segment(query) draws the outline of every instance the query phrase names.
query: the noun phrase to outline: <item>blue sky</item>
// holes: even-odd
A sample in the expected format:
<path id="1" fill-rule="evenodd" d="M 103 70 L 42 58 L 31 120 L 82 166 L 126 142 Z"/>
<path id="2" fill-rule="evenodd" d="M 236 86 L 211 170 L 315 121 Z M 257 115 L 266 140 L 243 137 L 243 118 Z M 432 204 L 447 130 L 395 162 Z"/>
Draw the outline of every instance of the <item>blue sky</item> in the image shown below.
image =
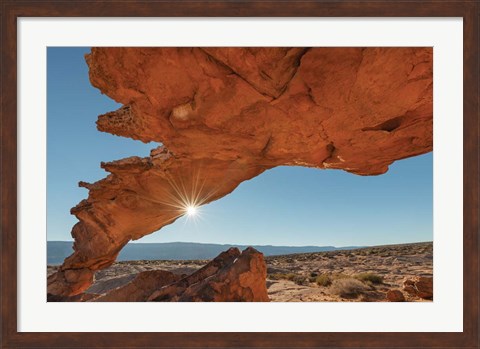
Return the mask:
<path id="1" fill-rule="evenodd" d="M 175 241 L 221 243 L 282 245 L 332 245 L 336 246 L 389 244 L 433 240 L 432 181 L 432 153 L 395 162 L 385 175 L 364 177 L 336 170 L 323 170 L 298 167 L 278 167 L 241 184 L 232 194 L 200 208 L 200 217 L 193 219 L 180 218 L 173 224 L 143 238 L 137 242 L 170 242 Z M 72 240 L 70 232 L 77 219 L 69 213 L 70 209 L 87 196 L 87 190 L 76 185 L 80 181 L 94 182 L 108 174 L 100 168 L 100 163 L 134 155 L 147 156 L 150 150 L 159 144 L 147 144 L 97 131 L 95 123 L 98 115 L 119 108 L 118 104 L 90 85 L 84 55 L 90 48 L 47 48 L 47 240 Z"/>

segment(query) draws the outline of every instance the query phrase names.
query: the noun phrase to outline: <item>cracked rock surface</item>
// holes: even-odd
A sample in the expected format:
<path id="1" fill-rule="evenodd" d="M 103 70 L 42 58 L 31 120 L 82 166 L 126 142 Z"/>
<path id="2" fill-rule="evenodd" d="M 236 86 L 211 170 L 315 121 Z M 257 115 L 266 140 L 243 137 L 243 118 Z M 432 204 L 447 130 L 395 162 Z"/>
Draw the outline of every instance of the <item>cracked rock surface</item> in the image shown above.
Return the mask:
<path id="1" fill-rule="evenodd" d="M 190 203 L 204 204 L 229 194 L 242 182 L 252 178 L 273 167 L 282 165 L 315 167 L 321 169 L 339 169 L 360 175 L 377 175 L 385 173 L 393 161 L 432 151 L 432 86 L 432 48 L 273 48 L 93 48 L 87 58 L 91 83 L 105 94 L 124 106 L 118 110 L 99 116 L 96 127 L 101 131 L 146 142 L 152 141 L 162 143 L 161 147 L 152 150 L 148 158 L 133 157 L 100 164 L 110 175 L 95 183 L 79 183 L 90 191 L 88 197 L 71 210 L 80 221 L 73 227 L 74 252 L 48 281 L 48 293 L 60 296 L 78 295 L 91 285 L 95 271 L 111 265 L 124 245 L 151 233 L 172 222 L 184 213 L 183 207 Z"/>

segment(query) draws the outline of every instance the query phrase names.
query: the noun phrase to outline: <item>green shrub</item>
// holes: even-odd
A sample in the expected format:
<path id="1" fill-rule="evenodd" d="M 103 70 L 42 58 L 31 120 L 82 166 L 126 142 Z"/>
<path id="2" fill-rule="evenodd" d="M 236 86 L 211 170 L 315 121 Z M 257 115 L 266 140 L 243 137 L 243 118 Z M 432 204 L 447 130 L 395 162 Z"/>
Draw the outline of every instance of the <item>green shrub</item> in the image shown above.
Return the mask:
<path id="1" fill-rule="evenodd" d="M 379 275 L 372 273 L 363 273 L 356 275 L 355 278 L 361 281 L 365 282 L 369 282 L 373 284 L 382 284 L 383 282 L 383 277 Z"/>

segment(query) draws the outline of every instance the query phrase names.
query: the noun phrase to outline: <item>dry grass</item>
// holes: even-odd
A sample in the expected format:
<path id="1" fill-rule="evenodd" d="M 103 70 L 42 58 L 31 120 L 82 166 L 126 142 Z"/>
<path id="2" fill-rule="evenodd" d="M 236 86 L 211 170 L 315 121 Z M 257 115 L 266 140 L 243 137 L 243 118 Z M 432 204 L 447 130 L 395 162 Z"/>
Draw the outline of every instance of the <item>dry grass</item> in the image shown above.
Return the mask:
<path id="1" fill-rule="evenodd" d="M 363 282 L 374 284 L 382 284 L 383 282 L 383 277 L 377 274 L 371 273 L 362 273 L 356 275 L 355 278 Z"/>
<path id="2" fill-rule="evenodd" d="M 360 281 L 354 278 L 342 278 L 338 279 L 334 279 L 330 288 L 330 292 L 341 297 L 346 298 L 355 298 L 364 292 L 370 289 L 369 287 Z"/>
<path id="3" fill-rule="evenodd" d="M 268 277 L 273 280 L 281 280 L 281 279 L 295 282 L 298 285 L 307 285 L 308 283 L 308 278 L 302 275 L 300 275 L 292 273 L 276 273 L 272 274 L 269 274 Z"/>
<path id="4" fill-rule="evenodd" d="M 332 284 L 332 280 L 330 276 L 327 274 L 323 274 L 318 276 L 317 276 L 315 280 L 316 284 L 320 286 L 327 287 L 331 285 Z"/>

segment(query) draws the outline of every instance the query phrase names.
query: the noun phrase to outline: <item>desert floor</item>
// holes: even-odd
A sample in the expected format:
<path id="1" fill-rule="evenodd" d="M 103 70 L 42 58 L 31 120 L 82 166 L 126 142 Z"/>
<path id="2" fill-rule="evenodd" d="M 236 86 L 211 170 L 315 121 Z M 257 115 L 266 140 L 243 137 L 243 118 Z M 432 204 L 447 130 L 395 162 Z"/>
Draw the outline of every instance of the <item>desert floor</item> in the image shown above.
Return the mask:
<path id="1" fill-rule="evenodd" d="M 267 287 L 270 300 L 278 302 L 311 301 L 385 301 L 386 291 L 396 289 L 402 290 L 404 280 L 417 276 L 433 276 L 433 247 L 431 242 L 370 247 L 361 249 L 276 256 L 266 257 L 267 269 Z M 143 271 L 161 269 L 180 274 L 190 274 L 209 262 L 209 260 L 159 261 L 140 261 L 118 262 L 106 269 L 96 273 L 94 283 L 86 292 L 100 294 L 125 284 L 132 280 L 136 274 Z M 405 294 L 407 301 L 426 301 L 421 299 Z M 59 267 L 55 266 L 48 266 L 47 271 L 48 276 Z"/>

